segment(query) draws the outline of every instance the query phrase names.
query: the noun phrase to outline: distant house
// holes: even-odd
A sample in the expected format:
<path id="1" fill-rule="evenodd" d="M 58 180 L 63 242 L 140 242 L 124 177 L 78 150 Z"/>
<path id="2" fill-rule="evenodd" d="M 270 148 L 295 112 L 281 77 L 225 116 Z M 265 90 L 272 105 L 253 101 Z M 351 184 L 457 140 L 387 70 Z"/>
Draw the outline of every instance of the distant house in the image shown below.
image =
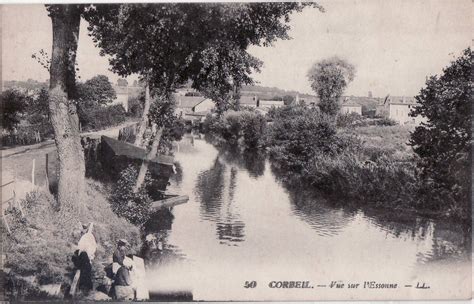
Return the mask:
<path id="1" fill-rule="evenodd" d="M 384 104 L 377 106 L 377 114 L 378 116 L 390 118 L 400 124 L 415 124 L 417 125 L 426 120 L 421 116 L 411 117 L 409 114 L 412 110 L 417 104 L 413 97 L 404 97 L 388 96 L 385 101 Z"/>
<path id="2" fill-rule="evenodd" d="M 416 107 L 416 103 L 398 103 L 394 102 L 389 104 L 389 118 L 399 123 L 400 124 L 413 124 L 418 125 L 422 122 L 426 120 L 425 118 L 421 116 L 411 117 L 409 114 L 412 110 L 415 105 Z"/>
<path id="3" fill-rule="evenodd" d="M 111 105 L 117 104 L 121 104 L 128 113 L 129 110 L 129 99 L 134 96 L 138 96 L 143 88 L 139 86 L 130 86 L 118 85 L 114 85 L 113 87 L 116 93 L 116 100 L 112 101 Z M 120 83 L 124 84 L 124 81 Z"/>
<path id="4" fill-rule="evenodd" d="M 362 106 L 350 100 L 345 102 L 341 104 L 341 110 L 340 110 L 342 114 L 356 113 L 360 115 L 362 115 Z"/>
<path id="5" fill-rule="evenodd" d="M 272 107 L 279 108 L 285 105 L 283 100 L 259 100 L 257 107 L 264 108 L 270 108 Z"/>
<path id="6" fill-rule="evenodd" d="M 179 116 L 186 120 L 193 120 L 197 119 L 201 120 L 215 107 L 215 103 L 210 99 L 205 97 L 199 96 L 187 96 L 177 95 L 176 98 L 176 108 L 175 113 Z"/>
<path id="7" fill-rule="evenodd" d="M 116 93 L 116 98 L 111 104 L 113 105 L 118 104 L 122 104 L 122 105 L 128 113 L 128 105 L 129 91 L 129 87 L 127 86 L 114 86 L 114 89 Z"/>
<path id="8" fill-rule="evenodd" d="M 255 108 L 259 106 L 259 100 L 257 96 L 255 95 L 244 95 L 240 97 L 240 106 L 245 106 Z"/>

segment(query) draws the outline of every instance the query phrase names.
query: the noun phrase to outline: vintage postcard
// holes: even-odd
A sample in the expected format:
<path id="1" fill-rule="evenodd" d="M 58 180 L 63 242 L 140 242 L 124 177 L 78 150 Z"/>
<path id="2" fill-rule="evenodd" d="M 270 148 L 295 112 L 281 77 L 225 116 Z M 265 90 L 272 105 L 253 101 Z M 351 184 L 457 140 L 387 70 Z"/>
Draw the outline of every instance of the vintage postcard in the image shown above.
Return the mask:
<path id="1" fill-rule="evenodd" d="M 472 295 L 472 256 L 471 177 L 472 3 L 468 0 L 346 0 L 302 2 L 200 2 L 5 4 L 1 5 L 1 192 L 2 196 L 1 301 L 276 301 L 371 300 L 470 300 Z"/>

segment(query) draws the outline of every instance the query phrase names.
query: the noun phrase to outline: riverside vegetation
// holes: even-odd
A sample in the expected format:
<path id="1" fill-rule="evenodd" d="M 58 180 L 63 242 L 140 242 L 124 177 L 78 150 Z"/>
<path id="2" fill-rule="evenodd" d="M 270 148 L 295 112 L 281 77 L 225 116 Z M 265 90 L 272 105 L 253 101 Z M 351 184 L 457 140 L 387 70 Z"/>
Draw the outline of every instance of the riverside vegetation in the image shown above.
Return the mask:
<path id="1" fill-rule="evenodd" d="M 470 181 L 471 131 L 470 88 L 472 84 L 470 73 L 471 67 L 471 49 L 466 49 L 463 54 L 443 70 L 443 75 L 429 78 L 424 89 L 416 97 L 418 104 L 410 115 L 424 115 L 428 120 L 416 127 L 394 125 L 390 120 L 384 119 L 370 122 L 356 114 L 340 114 L 336 116 L 302 105 L 293 105 L 271 110 L 267 116 L 271 122 L 265 123 L 264 117 L 253 111 L 229 112 L 221 116 L 209 115 L 203 125 L 204 131 L 235 145 L 248 149 L 263 149 L 268 152 L 274 168 L 288 185 L 303 185 L 341 200 L 361 205 L 379 207 L 461 219 L 467 223 L 470 219 Z"/>
<path id="2" fill-rule="evenodd" d="M 340 115 L 337 120 L 353 121 L 344 127 L 337 127 L 336 121 L 316 109 L 295 105 L 272 110 L 270 114 L 272 122 L 267 125 L 264 117 L 257 113 L 248 111 L 232 112 L 219 118 L 209 115 L 203 126 L 205 132 L 230 143 L 248 150 L 265 150 L 270 157 L 274 168 L 285 183 L 291 186 L 303 184 L 340 199 L 377 206 L 418 210 L 416 195 L 416 175 L 415 156 L 407 144 L 409 136 L 409 127 L 401 126 L 368 126 L 354 127 L 354 124 L 368 124 L 358 115 Z M 253 121 L 264 122 L 252 128 L 248 127 Z"/>

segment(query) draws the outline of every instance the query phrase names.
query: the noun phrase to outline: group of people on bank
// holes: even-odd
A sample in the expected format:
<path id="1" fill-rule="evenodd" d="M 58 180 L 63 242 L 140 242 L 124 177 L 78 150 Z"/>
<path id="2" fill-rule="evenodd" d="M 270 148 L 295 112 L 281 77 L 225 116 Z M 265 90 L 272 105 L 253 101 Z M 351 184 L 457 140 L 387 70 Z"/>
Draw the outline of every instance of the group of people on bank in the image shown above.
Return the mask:
<path id="1" fill-rule="evenodd" d="M 109 283 L 105 290 L 112 299 L 121 300 L 134 300 L 136 291 L 136 279 L 134 283 L 133 274 L 134 261 L 128 253 L 130 244 L 124 238 L 117 241 L 117 246 L 112 256 L 112 264 L 105 268 L 107 277 L 106 281 Z M 76 270 L 80 270 L 79 277 L 77 284 L 78 289 L 86 295 L 93 289 L 92 274 L 92 266 L 91 262 L 94 258 L 97 247 L 96 239 L 92 233 L 93 226 L 91 222 L 87 228 L 86 232 L 81 237 L 78 243 L 77 248 L 72 258 Z"/>

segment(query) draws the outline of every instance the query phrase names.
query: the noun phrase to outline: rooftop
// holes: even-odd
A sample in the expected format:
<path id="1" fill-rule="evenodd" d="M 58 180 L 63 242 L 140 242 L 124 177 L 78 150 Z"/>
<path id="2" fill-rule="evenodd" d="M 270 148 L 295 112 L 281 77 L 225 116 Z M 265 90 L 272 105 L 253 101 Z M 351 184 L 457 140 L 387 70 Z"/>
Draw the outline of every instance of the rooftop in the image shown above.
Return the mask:
<path id="1" fill-rule="evenodd" d="M 199 104 L 207 98 L 200 96 L 176 96 L 177 106 L 177 107 L 182 108 L 192 108 Z"/>

